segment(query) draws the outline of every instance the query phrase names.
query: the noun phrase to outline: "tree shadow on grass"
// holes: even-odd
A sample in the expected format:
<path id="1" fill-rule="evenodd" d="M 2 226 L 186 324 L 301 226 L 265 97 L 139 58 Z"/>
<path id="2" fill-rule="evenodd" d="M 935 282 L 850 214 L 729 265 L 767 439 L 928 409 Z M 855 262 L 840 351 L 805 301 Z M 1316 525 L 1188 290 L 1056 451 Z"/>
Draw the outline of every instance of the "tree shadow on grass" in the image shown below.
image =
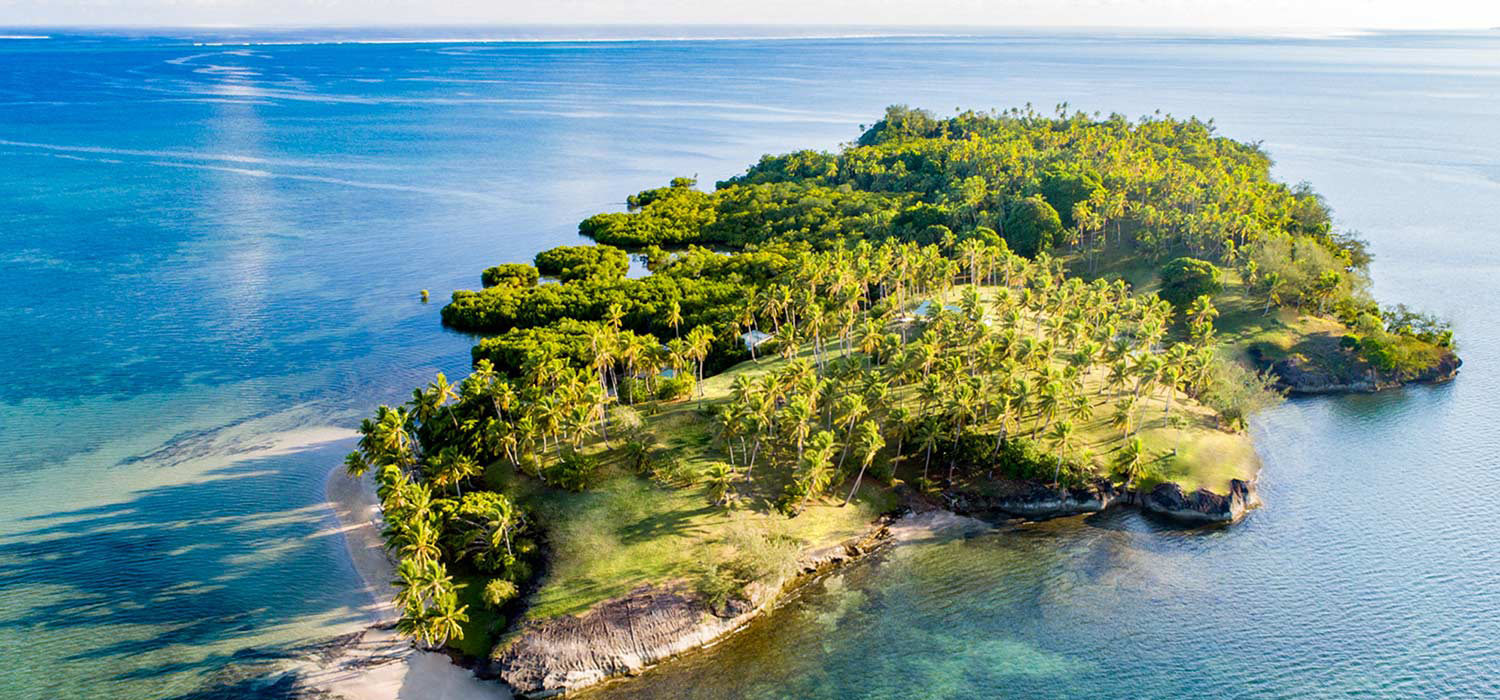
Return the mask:
<path id="1" fill-rule="evenodd" d="M 58 672 L 58 676 L 98 675 L 99 669 L 112 669 L 111 680 L 126 682 L 160 679 L 170 687 L 182 687 L 177 674 L 209 671 L 232 661 L 237 643 L 246 647 L 268 630 L 316 616 L 332 625 L 353 624 L 366 620 L 371 601 L 363 598 L 323 499 L 323 478 L 346 445 L 339 443 L 276 456 L 246 460 L 210 470 L 190 482 L 143 489 L 113 504 L 33 516 L 21 522 L 30 528 L 0 538 L 0 590 L 8 591 L 7 610 L 0 611 L 0 626 L 57 648 L 57 664 L 87 664 L 88 670 Z M 35 595 L 16 594 L 34 588 Z"/>
<path id="2" fill-rule="evenodd" d="M 721 510 L 723 508 L 706 502 L 702 507 L 689 510 L 675 510 L 654 514 L 619 529 L 620 542 L 631 544 L 661 537 L 680 535 L 688 535 L 702 530 L 702 525 L 695 521 Z"/>

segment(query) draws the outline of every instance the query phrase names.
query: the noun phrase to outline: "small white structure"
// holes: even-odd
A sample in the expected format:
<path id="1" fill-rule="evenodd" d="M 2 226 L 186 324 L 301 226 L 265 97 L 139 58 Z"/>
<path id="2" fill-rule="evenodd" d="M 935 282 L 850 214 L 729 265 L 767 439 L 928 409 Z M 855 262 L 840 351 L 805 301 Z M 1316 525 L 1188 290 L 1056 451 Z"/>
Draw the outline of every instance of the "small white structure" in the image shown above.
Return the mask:
<path id="1" fill-rule="evenodd" d="M 753 351 L 774 338 L 774 335 L 757 330 L 751 330 L 741 335 L 742 341 L 748 351 Z"/>

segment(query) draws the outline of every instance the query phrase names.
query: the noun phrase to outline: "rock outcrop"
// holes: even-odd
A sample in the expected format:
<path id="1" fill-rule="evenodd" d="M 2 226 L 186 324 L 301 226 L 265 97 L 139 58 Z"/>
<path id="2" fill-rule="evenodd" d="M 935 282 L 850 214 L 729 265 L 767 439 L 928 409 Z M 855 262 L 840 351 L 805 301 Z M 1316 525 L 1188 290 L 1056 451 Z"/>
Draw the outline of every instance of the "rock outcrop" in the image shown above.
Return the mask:
<path id="1" fill-rule="evenodd" d="M 589 686 L 612 677 L 634 674 L 669 657 L 712 643 L 748 623 L 804 577 L 868 552 L 889 534 L 886 522 L 877 522 L 865 536 L 833 546 L 807 551 L 798 560 L 798 574 L 767 585 L 751 584 L 743 598 L 732 600 L 716 611 L 685 581 L 641 586 L 625 596 L 600 603 L 584 613 L 545 620 L 525 625 L 515 637 L 498 647 L 493 661 L 497 675 L 521 697 L 536 698 L 547 697 Z"/>
<path id="2" fill-rule="evenodd" d="M 1135 505 L 1145 510 L 1188 523 L 1230 523 L 1238 521 L 1250 509 L 1260 504 L 1254 483 L 1236 479 L 1231 481 L 1229 493 L 1221 494 L 1205 489 L 1185 493 L 1177 483 L 1162 483 L 1144 492 L 1126 490 L 1102 479 L 1081 488 L 1058 489 L 1044 483 L 1025 481 L 998 481 L 981 492 L 956 490 L 943 493 L 946 507 L 960 514 L 992 515 L 997 514 L 1028 519 L 1044 519 L 1099 512 L 1117 505 Z"/>
<path id="3" fill-rule="evenodd" d="M 1082 488 L 1059 489 L 1040 482 L 998 479 L 986 485 L 984 491 L 950 490 L 943 493 L 944 504 L 948 509 L 961 514 L 973 514 L 996 513 L 1028 519 L 1044 519 L 1097 512 L 1129 498 L 1130 494 L 1105 480 L 1097 480 Z"/>
<path id="4" fill-rule="evenodd" d="M 1253 482 L 1232 479 L 1229 494 L 1219 494 L 1202 488 L 1186 494 L 1178 484 L 1169 482 L 1158 484 L 1146 493 L 1139 494 L 1138 503 L 1143 509 L 1183 521 L 1214 523 L 1231 523 L 1239 520 L 1247 510 L 1260 504 Z"/>
<path id="5" fill-rule="evenodd" d="M 1454 379 L 1463 361 L 1454 353 L 1446 350 L 1435 364 L 1414 372 L 1380 372 L 1364 361 L 1352 361 L 1340 364 L 1320 363 L 1300 354 L 1272 362 L 1262 361 L 1253 351 L 1251 356 L 1275 378 L 1277 387 L 1292 395 L 1306 395 L 1379 391 L 1414 383 L 1437 383 Z M 1328 352 L 1345 352 L 1338 349 Z"/>

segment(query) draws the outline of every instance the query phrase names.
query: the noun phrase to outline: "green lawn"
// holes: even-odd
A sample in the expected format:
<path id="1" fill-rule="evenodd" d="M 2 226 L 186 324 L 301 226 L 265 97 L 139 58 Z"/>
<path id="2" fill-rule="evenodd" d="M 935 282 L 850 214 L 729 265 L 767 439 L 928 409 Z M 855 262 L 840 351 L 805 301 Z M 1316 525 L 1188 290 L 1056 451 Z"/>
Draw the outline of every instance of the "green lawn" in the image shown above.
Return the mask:
<path id="1" fill-rule="evenodd" d="M 603 463 L 604 477 L 589 490 L 579 493 L 537 488 L 522 491 L 549 535 L 549 568 L 525 615 L 532 620 L 582 612 L 599 602 L 626 594 L 639 585 L 692 578 L 706 563 L 724 558 L 726 548 L 750 538 L 770 539 L 791 538 L 806 547 L 829 545 L 861 535 L 876 517 L 897 505 L 891 492 L 868 479 L 849 507 L 840 507 L 842 495 L 813 502 L 795 518 L 788 518 L 769 506 L 782 484 L 757 477 L 753 491 L 732 508 L 711 503 L 705 486 L 665 487 L 629 472 L 623 467 L 623 455 L 616 442 L 614 449 L 591 446 Z M 655 433 L 666 447 L 677 448 L 685 465 L 693 469 L 724 458 L 710 449 L 707 419 L 699 415 L 700 404 L 726 401 L 734 375 L 763 373 L 785 363 L 779 357 L 743 363 L 704 382 L 704 398 L 667 404 L 656 415 L 644 415 L 647 429 Z M 768 475 L 763 459 L 756 467 Z"/>

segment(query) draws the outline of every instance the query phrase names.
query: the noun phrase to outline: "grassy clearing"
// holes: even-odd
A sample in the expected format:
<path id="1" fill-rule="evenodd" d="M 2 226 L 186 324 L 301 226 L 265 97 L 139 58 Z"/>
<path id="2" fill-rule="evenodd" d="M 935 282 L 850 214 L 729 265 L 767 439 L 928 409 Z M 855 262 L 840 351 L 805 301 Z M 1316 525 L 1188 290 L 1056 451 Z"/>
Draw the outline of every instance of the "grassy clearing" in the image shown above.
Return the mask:
<path id="1" fill-rule="evenodd" d="M 599 602 L 623 595 L 642 584 L 694 578 L 707 563 L 723 560 L 727 549 L 751 539 L 794 541 L 804 548 L 830 545 L 860 535 L 878 515 L 897 505 L 891 492 L 868 479 L 849 507 L 840 507 L 841 498 L 814 500 L 797 518 L 788 518 L 769 506 L 783 485 L 765 467 L 741 500 L 732 508 L 711 503 L 705 485 L 663 486 L 627 471 L 618 441 L 609 448 L 597 442 L 584 449 L 601 460 L 601 479 L 589 490 L 579 493 L 537 488 L 528 479 L 516 484 L 549 533 L 550 567 L 528 606 L 527 619 L 541 619 L 582 612 Z M 737 374 L 766 372 L 785 363 L 779 358 L 743 363 L 704 382 L 704 398 L 663 405 L 657 413 L 644 415 L 646 428 L 657 435 L 664 447 L 676 448 L 687 471 L 697 470 L 724 458 L 712 450 L 707 418 L 699 414 L 702 407 L 727 400 L 731 383 Z M 515 476 L 497 475 L 496 479 L 507 480 Z"/>
<path id="2" fill-rule="evenodd" d="M 551 568 L 532 600 L 526 616 L 539 619 L 581 612 L 598 602 L 623 595 L 642 584 L 692 578 L 708 562 L 717 561 L 731 540 L 751 536 L 766 539 L 790 537 L 807 547 L 833 543 L 859 535 L 891 500 L 874 488 L 845 509 L 832 499 L 813 503 L 794 520 L 762 507 L 729 509 L 711 504 L 703 487 L 676 488 L 660 486 L 633 475 L 618 474 L 586 493 L 550 493 L 539 505 L 539 517 L 551 523 Z"/>

